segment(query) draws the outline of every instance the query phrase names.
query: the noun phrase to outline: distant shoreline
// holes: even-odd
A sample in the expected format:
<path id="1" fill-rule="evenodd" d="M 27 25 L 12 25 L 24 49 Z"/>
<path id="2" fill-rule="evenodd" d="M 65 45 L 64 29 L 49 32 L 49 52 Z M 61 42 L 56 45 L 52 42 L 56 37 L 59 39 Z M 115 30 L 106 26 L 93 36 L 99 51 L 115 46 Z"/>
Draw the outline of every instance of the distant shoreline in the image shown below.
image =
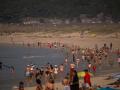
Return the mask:
<path id="1" fill-rule="evenodd" d="M 65 44 L 69 46 L 78 46 L 82 48 L 91 48 L 95 47 L 95 44 L 99 45 L 97 46 L 99 47 L 103 46 L 104 42 L 105 43 L 109 46 L 109 45 L 112 41 L 113 45 L 113 48 L 120 48 L 120 34 L 119 32 L 118 35 L 119 37 L 117 38 L 116 39 L 113 32 L 113 34 L 101 35 L 93 33 L 93 34 L 86 33 L 82 39 L 79 32 L 69 33 L 64 33 L 60 34 L 56 33 L 45 33 L 39 32 L 37 33 L 14 33 L 10 35 L 4 35 L 0 36 L 0 44 L 22 44 L 20 45 L 25 44 L 29 44 L 27 43 L 37 45 L 38 42 L 45 43 L 50 43 L 57 42 Z"/>

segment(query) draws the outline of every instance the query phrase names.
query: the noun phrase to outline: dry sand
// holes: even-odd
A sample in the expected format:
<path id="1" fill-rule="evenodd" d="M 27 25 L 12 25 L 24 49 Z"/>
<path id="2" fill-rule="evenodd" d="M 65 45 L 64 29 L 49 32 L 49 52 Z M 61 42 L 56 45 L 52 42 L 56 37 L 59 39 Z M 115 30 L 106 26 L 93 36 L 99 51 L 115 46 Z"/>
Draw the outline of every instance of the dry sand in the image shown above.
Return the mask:
<path id="1" fill-rule="evenodd" d="M 45 43 L 50 42 L 59 42 L 70 45 L 77 45 L 84 48 L 90 47 L 90 48 L 95 46 L 95 44 L 99 44 L 97 45 L 100 46 L 104 44 L 105 43 L 109 44 L 108 45 L 112 42 L 113 43 L 113 47 L 116 48 L 120 48 L 120 33 L 118 33 L 118 37 L 117 39 L 114 33 L 112 34 L 107 35 L 99 34 L 101 35 L 97 34 L 92 34 L 86 33 L 84 36 L 84 38 L 80 38 L 80 34 L 79 32 L 69 33 L 62 34 L 60 33 L 44 33 L 40 32 L 38 33 L 14 33 L 10 35 L 6 35 L 0 36 L 0 43 L 15 43 L 19 44 L 28 43 L 34 43 L 36 44 L 37 42 L 41 42 Z"/>

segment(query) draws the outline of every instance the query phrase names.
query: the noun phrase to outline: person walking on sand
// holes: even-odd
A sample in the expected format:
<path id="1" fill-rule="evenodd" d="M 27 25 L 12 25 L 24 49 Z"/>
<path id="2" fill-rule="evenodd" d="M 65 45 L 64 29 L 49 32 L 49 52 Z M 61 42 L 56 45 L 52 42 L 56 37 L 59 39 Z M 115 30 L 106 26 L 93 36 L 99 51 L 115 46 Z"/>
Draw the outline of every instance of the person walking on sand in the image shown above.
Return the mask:
<path id="1" fill-rule="evenodd" d="M 113 45 L 111 41 L 110 46 L 110 50 L 112 50 Z"/>
<path id="2" fill-rule="evenodd" d="M 90 81 L 91 77 L 88 71 L 89 70 L 85 70 L 84 83 L 86 86 L 88 84 L 91 88 L 92 84 L 91 86 L 91 79 Z"/>
<path id="3" fill-rule="evenodd" d="M 77 71 L 75 69 L 73 72 L 73 76 L 71 81 L 70 82 L 71 86 L 70 84 L 70 90 L 79 90 L 79 79 L 77 73 Z"/>

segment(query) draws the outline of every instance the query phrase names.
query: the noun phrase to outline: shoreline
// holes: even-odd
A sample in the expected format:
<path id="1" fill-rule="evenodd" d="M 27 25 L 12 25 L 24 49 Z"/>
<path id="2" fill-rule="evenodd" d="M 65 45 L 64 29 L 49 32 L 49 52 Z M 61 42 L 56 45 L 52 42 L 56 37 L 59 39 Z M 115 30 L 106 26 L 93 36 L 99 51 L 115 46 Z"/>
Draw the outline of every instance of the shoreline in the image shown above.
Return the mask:
<path id="1" fill-rule="evenodd" d="M 48 43 L 49 41 L 49 43 L 58 42 L 65 44 L 69 46 L 78 46 L 82 48 L 91 48 L 95 47 L 95 44 L 99 45 L 97 46 L 99 47 L 103 46 L 104 42 L 105 43 L 109 46 L 109 45 L 112 41 L 113 45 L 113 46 L 116 50 L 116 48 L 120 48 L 120 39 L 119 37 L 117 38 L 114 37 L 114 34 L 103 35 L 87 34 L 84 35 L 84 38 L 81 38 L 79 32 L 69 33 L 62 34 L 50 33 L 48 34 L 47 32 L 46 34 L 41 32 L 39 33 L 14 33 L 10 35 L 4 35 L 0 36 L 0 44 L 29 44 L 27 43 L 32 44 L 34 44 L 36 46 L 38 42 L 44 43 Z M 120 34 L 119 35 L 120 37 Z"/>
<path id="2" fill-rule="evenodd" d="M 116 38 L 109 36 L 111 35 L 107 35 L 101 36 L 102 35 L 92 36 L 88 34 L 85 35 L 84 38 L 81 38 L 78 32 L 74 33 L 63 34 L 58 36 L 53 33 L 49 34 L 37 33 L 28 33 L 30 34 L 21 33 L 23 34 L 17 33 L 10 35 L 6 35 L 0 36 L 0 44 L 3 44 L 18 45 L 16 44 L 21 45 L 27 45 L 28 43 L 35 46 L 36 47 L 38 42 L 45 43 L 47 44 L 48 43 L 60 42 L 61 43 L 67 45 L 71 47 L 73 46 L 77 46 L 83 48 L 91 48 L 95 47 L 95 44 L 98 44 L 98 47 L 102 47 L 104 44 L 105 42 L 109 47 L 109 45 L 112 41 L 113 45 L 114 50 L 115 49 L 120 48 L 120 38 Z M 93 84 L 95 84 L 103 86 L 107 86 L 107 84 L 108 84 L 115 81 L 114 79 L 109 80 L 105 80 L 109 75 L 113 73 L 120 72 L 118 65 L 117 67 L 114 66 L 111 71 L 109 70 L 107 70 L 103 72 L 100 73 L 103 74 L 105 72 L 105 74 L 104 75 L 98 75 L 94 77 L 92 77 L 92 80 L 91 78 Z M 33 87 L 25 87 L 25 90 L 35 90 L 35 86 Z M 63 88 L 62 83 L 61 85 L 61 81 L 60 83 L 55 83 L 56 85 L 54 86 L 57 86 L 61 88 Z"/>

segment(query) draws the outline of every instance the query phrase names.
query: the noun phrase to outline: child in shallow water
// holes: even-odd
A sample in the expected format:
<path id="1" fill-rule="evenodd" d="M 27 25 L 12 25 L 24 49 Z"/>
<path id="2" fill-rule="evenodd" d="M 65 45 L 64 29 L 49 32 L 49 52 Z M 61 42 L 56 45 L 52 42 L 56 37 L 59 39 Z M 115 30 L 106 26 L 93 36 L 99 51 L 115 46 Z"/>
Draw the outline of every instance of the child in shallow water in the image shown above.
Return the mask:
<path id="1" fill-rule="evenodd" d="M 20 81 L 19 83 L 19 87 L 18 90 L 24 90 L 24 82 Z"/>

